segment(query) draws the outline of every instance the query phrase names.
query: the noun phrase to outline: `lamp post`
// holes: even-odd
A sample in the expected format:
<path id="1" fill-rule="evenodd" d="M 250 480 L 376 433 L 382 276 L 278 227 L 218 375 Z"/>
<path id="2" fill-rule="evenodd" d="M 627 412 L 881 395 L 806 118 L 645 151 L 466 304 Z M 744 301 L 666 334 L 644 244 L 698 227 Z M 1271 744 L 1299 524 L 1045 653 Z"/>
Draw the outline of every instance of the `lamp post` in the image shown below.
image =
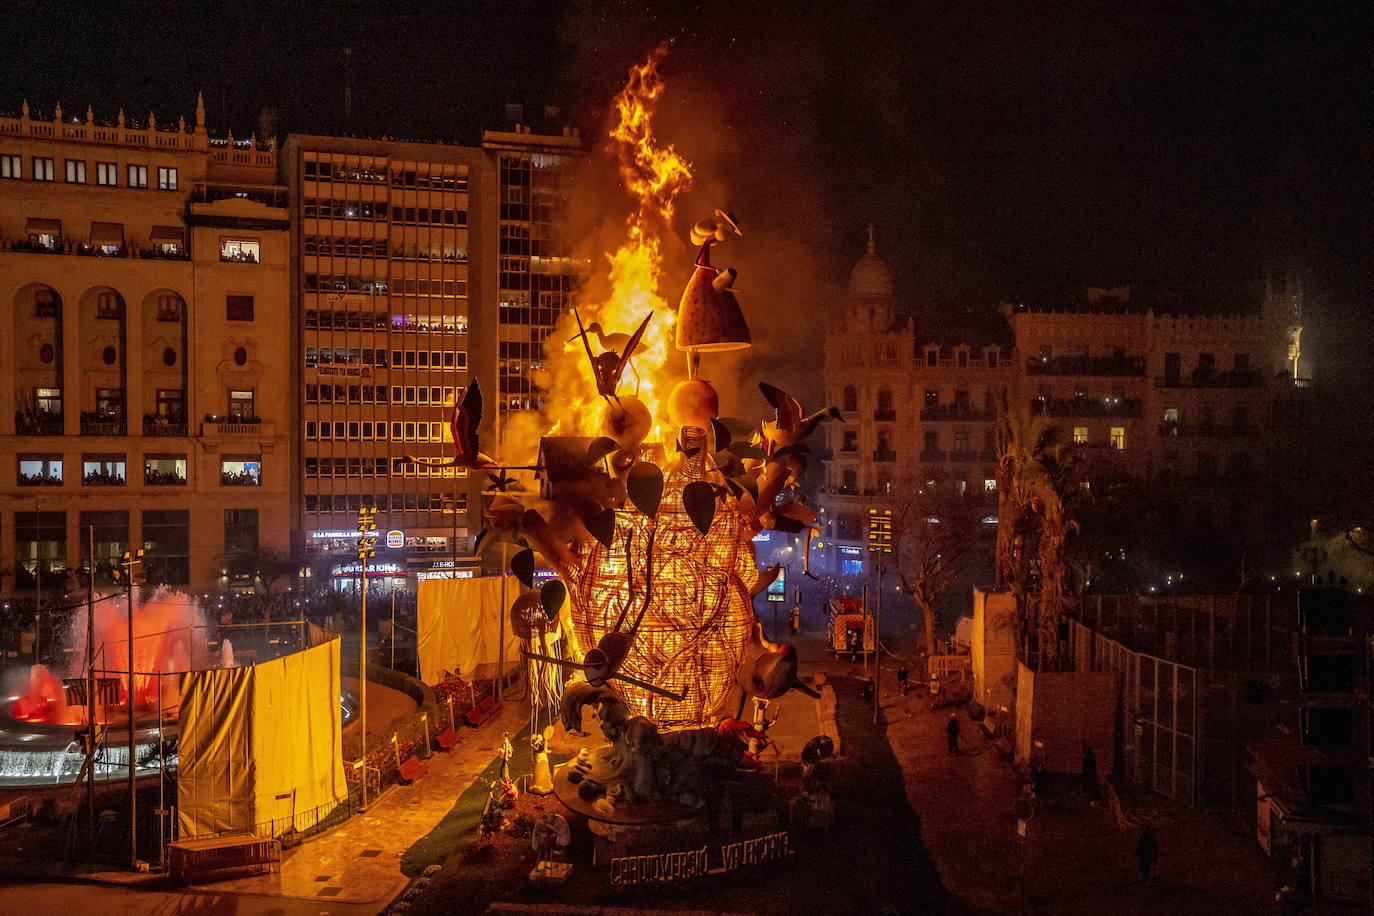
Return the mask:
<path id="1" fill-rule="evenodd" d="M 130 844 L 130 868 L 136 871 L 138 866 L 137 845 L 136 760 L 134 720 L 134 610 L 132 599 L 135 581 L 139 574 L 144 552 L 141 548 L 136 551 L 124 553 L 120 564 L 127 603 L 126 624 L 127 660 L 126 715 L 128 770 L 128 781 L 130 808 L 129 840 Z"/>
<path id="2" fill-rule="evenodd" d="M 361 609 L 360 642 L 359 701 L 362 770 L 361 775 L 361 808 L 365 808 L 367 803 L 366 695 L 367 625 L 367 559 L 376 555 L 375 545 L 376 539 L 375 507 L 362 507 L 358 513 L 358 557 L 360 565 Z"/>

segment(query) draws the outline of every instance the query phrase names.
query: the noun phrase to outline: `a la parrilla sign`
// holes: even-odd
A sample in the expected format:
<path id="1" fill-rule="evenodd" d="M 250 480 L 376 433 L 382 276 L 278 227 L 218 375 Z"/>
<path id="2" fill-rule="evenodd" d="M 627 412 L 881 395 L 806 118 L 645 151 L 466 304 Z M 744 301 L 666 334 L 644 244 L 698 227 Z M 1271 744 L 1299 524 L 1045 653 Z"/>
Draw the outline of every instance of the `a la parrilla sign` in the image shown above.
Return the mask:
<path id="1" fill-rule="evenodd" d="M 712 847 L 706 846 L 693 850 L 614 858 L 610 862 L 612 884 L 617 887 L 662 884 L 729 872 L 743 867 L 781 860 L 790 854 L 787 832 L 783 831 L 716 847 L 716 854 L 712 856 Z"/>

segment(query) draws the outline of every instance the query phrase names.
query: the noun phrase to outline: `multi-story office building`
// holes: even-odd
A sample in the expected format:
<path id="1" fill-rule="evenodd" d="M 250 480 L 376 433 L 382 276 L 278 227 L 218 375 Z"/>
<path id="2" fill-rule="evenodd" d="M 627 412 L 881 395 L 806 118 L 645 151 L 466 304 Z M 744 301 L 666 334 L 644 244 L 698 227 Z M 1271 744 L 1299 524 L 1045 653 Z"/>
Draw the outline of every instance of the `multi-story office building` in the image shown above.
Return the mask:
<path id="1" fill-rule="evenodd" d="M 579 279 L 568 242 L 563 238 L 566 203 L 565 183 L 570 164 L 582 154 L 582 140 L 575 131 L 565 130 L 557 135 L 536 134 L 518 123 L 512 131 L 485 131 L 482 145 L 495 159 L 497 174 L 499 254 L 497 328 L 497 371 L 501 412 L 542 409 L 548 400 L 531 376 L 542 360 L 544 342 L 560 318 Z"/>
<path id="2" fill-rule="evenodd" d="M 869 249 L 850 274 L 846 301 L 826 342 L 826 401 L 841 407 L 846 423 L 825 425 L 827 455 L 821 505 L 826 509 L 833 549 L 823 553 L 821 564 L 838 572 L 860 572 L 867 511 L 915 488 L 940 489 L 987 499 L 990 516 L 995 502 L 995 403 L 1005 391 L 1010 410 L 1052 422 L 1075 444 L 1086 484 L 1124 479 L 1157 481 L 1179 515 L 1169 524 L 1238 528 L 1260 525 L 1272 500 L 1262 485 L 1283 471 L 1309 381 L 1302 376 L 1298 346 L 1301 289 L 1268 289 L 1260 307 L 1247 314 L 1160 314 L 1131 304 L 1129 290 L 1091 290 L 1068 306 L 1051 309 L 1004 306 L 998 314 L 897 317 L 892 276 L 870 239 Z"/>
<path id="3" fill-rule="evenodd" d="M 383 586 L 402 586 L 416 575 L 447 575 L 480 528 L 484 474 L 406 463 L 402 456 L 446 457 L 453 453 L 448 422 L 455 399 L 472 379 L 479 379 L 486 400 L 481 436 L 492 444 L 508 411 L 538 406 L 528 377 L 564 302 L 566 257 L 551 225 L 560 207 L 558 158 L 581 148 L 575 133 L 548 138 L 520 129 L 484 135 L 484 149 L 451 145 L 299 135 L 288 138 L 283 165 L 293 202 L 296 335 L 294 344 L 302 377 L 293 408 L 302 436 L 296 521 L 307 554 L 335 561 L 315 565 L 344 589 L 357 582 L 352 554 L 357 509 L 376 507 L 380 547 L 373 580 Z"/>
<path id="4" fill-rule="evenodd" d="M 288 226 L 284 189 L 276 185 L 277 154 L 270 144 L 209 138 L 199 102 L 193 124 L 134 123 L 124 117 L 99 122 L 88 108 L 83 117 L 35 117 L 26 104 L 18 117 L 0 117 L 0 502 L 0 591 L 26 590 L 92 563 L 104 578 L 125 549 L 142 546 L 148 580 L 203 589 L 223 587 L 249 577 L 260 551 L 289 549 L 289 472 L 294 463 L 286 406 L 290 389 Z"/>

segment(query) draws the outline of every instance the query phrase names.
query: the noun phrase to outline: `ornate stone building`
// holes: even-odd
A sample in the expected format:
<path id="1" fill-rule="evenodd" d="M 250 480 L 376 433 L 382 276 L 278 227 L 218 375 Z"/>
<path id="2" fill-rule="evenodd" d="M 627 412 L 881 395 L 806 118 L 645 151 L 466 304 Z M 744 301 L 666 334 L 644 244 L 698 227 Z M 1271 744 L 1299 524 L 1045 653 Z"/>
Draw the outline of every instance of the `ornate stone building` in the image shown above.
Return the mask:
<path id="1" fill-rule="evenodd" d="M 92 562 L 106 581 L 112 564 L 130 547 L 145 547 L 148 580 L 208 590 L 228 584 L 243 573 L 239 559 L 289 546 L 289 471 L 293 461 L 285 394 L 291 389 L 287 210 L 273 145 L 208 137 L 201 103 L 191 124 L 95 118 L 95 114 L 38 116 L 25 105 L 18 117 L 0 117 L 0 500 L 0 592 L 34 589 L 35 575 L 51 577 Z"/>
<path id="2" fill-rule="evenodd" d="M 984 501 L 989 519 L 995 515 L 995 400 L 1003 390 L 1012 411 L 1058 425 L 1062 436 L 1076 444 L 1082 485 L 1090 488 L 1124 480 L 1153 482 L 1171 497 L 1167 514 L 1175 524 L 1234 529 L 1265 524 L 1272 507 L 1265 484 L 1290 471 L 1308 388 L 1296 346 L 1302 289 L 1269 287 L 1257 310 L 1233 314 L 1160 314 L 1132 303 L 1129 289 L 1090 289 L 1072 303 L 1051 309 L 1004 304 L 997 313 L 898 317 L 892 273 L 879 255 L 871 231 L 867 251 L 850 273 L 845 307 L 836 316 L 825 345 L 826 400 L 841 407 L 846 423 L 827 424 L 821 505 L 826 511 L 828 542 L 815 562 L 833 573 L 861 571 L 868 508 L 884 506 L 911 488 L 941 489 Z"/>

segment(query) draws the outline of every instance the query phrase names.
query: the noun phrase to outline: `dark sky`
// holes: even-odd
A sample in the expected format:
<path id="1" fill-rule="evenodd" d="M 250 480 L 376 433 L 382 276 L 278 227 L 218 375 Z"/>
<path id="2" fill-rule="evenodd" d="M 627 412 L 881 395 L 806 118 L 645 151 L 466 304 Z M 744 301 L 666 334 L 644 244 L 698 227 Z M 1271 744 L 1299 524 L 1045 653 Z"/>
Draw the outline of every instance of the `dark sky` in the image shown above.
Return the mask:
<path id="1" fill-rule="evenodd" d="M 17 109 L 22 97 L 45 111 L 59 98 L 70 112 L 93 102 L 100 114 L 190 114 L 196 89 L 204 88 L 213 128 L 252 129 L 262 108 L 275 107 L 285 129 L 340 129 L 344 47 L 353 48 L 355 132 L 474 140 L 480 127 L 497 123 L 504 101 L 562 104 L 591 132 L 603 132 L 606 108 L 628 68 L 660 40 L 671 40 L 663 129 L 701 169 L 701 183 L 765 232 L 790 231 L 826 284 L 839 280 L 862 248 L 863 226 L 872 220 L 912 310 L 984 309 L 1002 298 L 1042 298 L 1085 284 L 1123 285 L 1204 305 L 1246 306 L 1256 301 L 1266 272 L 1301 271 L 1311 295 L 1313 346 L 1342 374 L 1362 369 L 1374 306 L 1374 91 L 1371 19 L 1356 3 L 1155 4 L 919 2 L 743 3 L 551 2 L 75 3 L 10 1 L 0 9 L 0 33 L 10 36 L 0 62 L 0 110 Z"/>

